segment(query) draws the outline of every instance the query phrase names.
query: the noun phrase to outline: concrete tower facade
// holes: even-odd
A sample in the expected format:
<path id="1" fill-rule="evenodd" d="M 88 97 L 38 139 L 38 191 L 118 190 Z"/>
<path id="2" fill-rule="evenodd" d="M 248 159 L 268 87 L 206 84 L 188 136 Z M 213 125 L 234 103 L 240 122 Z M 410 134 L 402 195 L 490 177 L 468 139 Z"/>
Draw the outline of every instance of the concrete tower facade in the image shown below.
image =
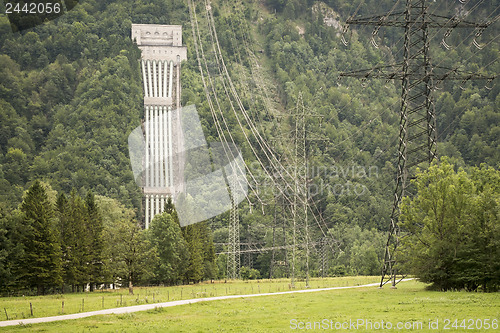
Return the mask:
<path id="1" fill-rule="evenodd" d="M 180 103 L 181 89 L 180 78 L 181 62 L 187 59 L 187 48 L 182 45 L 182 26 L 176 25 L 132 24 L 132 38 L 142 52 L 141 59 L 141 66 L 144 95 L 144 116 L 142 128 L 145 140 L 145 152 L 143 160 L 143 170 L 142 181 L 144 197 L 145 229 L 149 228 L 151 221 L 155 215 L 163 212 L 167 199 L 174 196 L 182 191 L 182 182 L 176 181 L 182 179 L 183 161 L 183 141 L 181 127 L 181 107 Z"/>

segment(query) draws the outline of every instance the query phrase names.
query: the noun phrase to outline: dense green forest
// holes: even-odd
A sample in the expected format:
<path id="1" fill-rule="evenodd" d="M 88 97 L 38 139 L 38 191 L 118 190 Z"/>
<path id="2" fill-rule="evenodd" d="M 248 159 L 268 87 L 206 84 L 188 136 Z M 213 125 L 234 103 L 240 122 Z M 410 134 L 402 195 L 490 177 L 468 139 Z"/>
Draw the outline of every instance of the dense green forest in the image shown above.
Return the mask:
<path id="1" fill-rule="evenodd" d="M 312 275 L 379 274 L 389 221 L 396 168 L 396 147 L 399 124 L 400 81 L 337 79 L 340 72 L 399 62 L 402 56 L 402 30 L 397 28 L 386 28 L 377 35 L 378 49 L 370 43 L 371 28 L 351 27 L 346 35 L 347 47 L 341 41 L 341 29 L 337 24 L 353 14 L 366 15 L 391 10 L 393 1 L 349 1 L 343 0 L 313 1 L 285 0 L 210 1 L 217 36 L 213 35 L 205 1 L 194 1 L 200 38 L 193 38 L 192 18 L 187 2 L 163 0 L 143 1 L 84 0 L 68 13 L 55 20 L 22 32 L 12 33 L 7 16 L 0 13 L 0 279 L 3 290 L 22 282 L 31 287 L 28 277 L 15 277 L 12 262 L 22 262 L 13 256 L 23 245 L 9 238 L 18 223 L 27 219 L 29 188 L 40 182 L 46 190 L 53 214 L 49 223 L 91 221 L 89 217 L 69 218 L 59 210 L 64 196 L 69 204 L 89 208 L 87 197 L 95 195 L 102 225 L 100 233 L 127 247 L 118 231 L 133 233 L 143 215 L 141 189 L 135 184 L 128 155 L 127 135 L 141 123 L 143 115 L 139 50 L 130 37 L 131 23 L 178 24 L 183 26 L 183 40 L 188 49 L 188 59 L 182 66 L 182 105 L 196 104 L 208 143 L 221 141 L 200 75 L 195 45 L 201 47 L 208 64 L 204 75 L 211 75 L 214 83 L 209 94 L 216 94 L 228 127 L 222 130 L 237 143 L 252 174 L 250 196 L 239 207 L 242 250 L 288 245 L 290 237 L 290 207 L 278 195 L 265 170 L 273 171 L 251 127 L 245 124 L 241 128 L 232 109 L 235 102 L 228 94 L 214 42 L 216 38 L 232 81 L 251 122 L 287 170 L 292 167 L 293 141 L 290 136 L 296 120 L 290 116 L 301 102 L 312 115 L 305 120 L 309 139 L 306 148 L 310 211 L 309 216 Z M 435 90 L 434 97 L 438 125 L 438 152 L 453 164 L 466 170 L 484 163 L 496 169 L 500 166 L 500 85 L 472 80 L 465 83 L 446 81 Z M 223 253 L 227 244 L 229 212 L 203 223 L 212 231 L 177 230 L 174 213 L 170 212 L 158 220 L 149 233 L 155 235 L 155 228 L 168 230 L 168 235 L 147 236 L 137 228 L 138 245 L 157 252 L 148 257 L 157 258 L 155 275 L 140 274 L 144 279 L 138 283 L 173 283 L 225 277 L 225 255 L 200 254 L 194 243 L 215 242 L 213 252 Z M 496 24 L 485 30 L 478 40 L 483 47 L 480 51 L 472 45 L 474 29 L 455 30 L 448 38 L 449 51 L 440 44 L 446 29 L 436 29 L 430 36 L 432 63 L 482 74 L 496 74 L 500 71 Z M 252 276 L 283 277 L 289 274 L 289 253 L 282 249 L 275 251 L 247 251 L 241 257 L 245 275 L 253 268 Z M 68 268 L 58 263 L 64 284 L 77 286 L 89 282 L 112 282 L 103 272 L 97 281 L 89 271 L 77 279 L 68 275 Z M 467 19 L 481 21 L 496 17 L 496 1 L 482 1 L 467 15 Z M 461 5 L 457 1 L 429 2 L 431 12 L 442 15 L 455 15 Z M 106 271 L 126 281 L 130 280 L 121 267 Z M 168 237 L 177 242 L 178 254 L 166 251 Z M 302 250 L 299 256 L 299 277 L 304 277 Z M 161 258 L 170 263 L 179 262 L 175 269 L 161 264 Z M 85 262 L 100 261 L 86 256 Z M 48 285 L 61 285 L 57 279 Z M 198 240 L 189 244 L 190 235 Z M 105 230 L 117 230 L 106 235 Z"/>

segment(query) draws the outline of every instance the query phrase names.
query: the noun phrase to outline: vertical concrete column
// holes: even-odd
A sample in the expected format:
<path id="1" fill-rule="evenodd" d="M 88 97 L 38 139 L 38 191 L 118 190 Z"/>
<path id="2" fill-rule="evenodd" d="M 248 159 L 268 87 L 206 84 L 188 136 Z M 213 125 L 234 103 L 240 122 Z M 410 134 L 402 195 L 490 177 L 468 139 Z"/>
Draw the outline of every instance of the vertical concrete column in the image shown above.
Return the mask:
<path id="1" fill-rule="evenodd" d="M 168 144 L 169 158 L 169 168 L 168 166 L 169 174 L 169 183 L 172 188 L 171 193 L 173 193 L 173 188 L 174 184 L 173 179 L 173 160 L 174 154 L 173 150 L 172 137 L 172 112 L 173 112 L 171 107 L 169 107 L 168 116 Z"/>
<path id="2" fill-rule="evenodd" d="M 176 108 L 179 109 L 180 107 L 180 96 L 181 92 L 180 77 L 180 69 L 181 65 L 180 56 L 177 56 L 177 64 L 176 69 L 177 67 L 176 76 L 176 84 L 177 82 L 176 91 Z"/>
<path id="3" fill-rule="evenodd" d="M 154 119 L 153 114 L 153 108 L 151 105 L 149 108 L 149 134 L 150 138 L 149 142 L 149 146 L 148 148 L 150 152 L 149 163 L 147 166 L 149 174 L 149 186 L 152 187 L 154 186 L 154 148 L 153 150 L 154 140 L 153 123 Z"/>
<path id="4" fill-rule="evenodd" d="M 153 95 L 152 82 L 151 65 L 151 61 L 149 60 L 147 60 L 147 66 L 148 78 L 149 96 L 152 97 Z"/>
<path id="5" fill-rule="evenodd" d="M 159 187 L 159 139 L 158 141 L 159 133 L 159 119 L 158 112 L 159 114 L 158 106 L 155 106 L 154 109 L 154 139 L 155 145 L 154 143 L 155 157 L 154 163 L 155 167 L 155 187 Z"/>
<path id="6" fill-rule="evenodd" d="M 145 61 L 143 60 L 141 61 L 142 67 L 143 80 L 144 90 L 144 96 L 147 97 L 148 97 L 147 80 L 147 74 L 146 70 Z"/>
<path id="7" fill-rule="evenodd" d="M 163 95 L 164 99 L 166 97 L 168 97 L 167 92 L 167 88 L 168 84 L 167 79 L 167 69 L 168 63 L 167 61 L 163 61 Z"/>
<path id="8" fill-rule="evenodd" d="M 145 167 L 144 177 L 144 181 L 145 187 L 149 187 L 149 180 L 148 175 L 149 169 L 148 171 L 149 165 L 149 142 L 150 138 L 149 129 L 149 119 L 148 121 L 149 115 L 149 106 L 145 106 L 144 119 L 145 117 L 145 142 L 146 140 L 145 148 L 146 146 L 145 153 L 145 161 L 144 165 Z"/>
<path id="9" fill-rule="evenodd" d="M 151 137 L 150 142 L 150 170 L 151 168 L 150 177 L 151 177 L 150 181 L 151 187 L 155 187 L 155 157 L 156 159 L 154 145 L 155 147 L 155 129 L 154 124 L 155 120 L 154 111 L 154 106 L 150 106 L 150 133 Z"/>
<path id="10" fill-rule="evenodd" d="M 154 196 L 156 197 L 155 210 L 155 215 L 159 214 L 159 195 Z"/>
<path id="11" fill-rule="evenodd" d="M 164 211 L 165 200 L 165 196 L 163 195 L 161 195 L 160 202 L 160 213 L 163 213 Z"/>
<path id="12" fill-rule="evenodd" d="M 164 133 L 163 129 L 164 127 L 163 123 L 164 117 L 164 107 L 160 105 L 159 110 L 160 114 L 159 115 L 159 133 L 158 137 L 159 141 L 159 167 L 160 179 L 159 186 L 162 188 L 166 187 L 165 186 L 164 163 Z"/>
<path id="13" fill-rule="evenodd" d="M 147 194 L 145 197 L 145 229 L 148 229 L 149 227 L 149 197 Z"/>
<path id="14" fill-rule="evenodd" d="M 171 157 L 169 156 L 168 145 L 168 111 L 166 107 L 164 107 L 163 120 L 163 128 L 162 132 L 163 142 L 163 147 L 162 149 L 164 153 L 164 160 L 165 180 L 165 187 L 169 187 L 169 171 L 168 162 Z"/>
<path id="15" fill-rule="evenodd" d="M 150 196 L 150 216 L 149 223 L 151 222 L 154 217 L 155 213 L 154 215 L 155 209 L 154 204 L 155 202 L 154 195 L 150 195 L 149 198 Z"/>
<path id="16" fill-rule="evenodd" d="M 156 60 L 154 60 L 152 61 L 153 73 L 153 81 L 154 93 L 153 97 L 158 97 L 157 80 L 157 64 Z"/>
<path id="17" fill-rule="evenodd" d="M 169 84 L 168 97 L 172 97 L 173 78 L 173 61 L 170 61 L 169 79 Z"/>
<path id="18" fill-rule="evenodd" d="M 158 61 L 157 66 L 158 64 L 158 97 L 164 97 L 163 94 L 163 82 L 162 77 L 163 79 L 162 66 L 163 61 Z"/>

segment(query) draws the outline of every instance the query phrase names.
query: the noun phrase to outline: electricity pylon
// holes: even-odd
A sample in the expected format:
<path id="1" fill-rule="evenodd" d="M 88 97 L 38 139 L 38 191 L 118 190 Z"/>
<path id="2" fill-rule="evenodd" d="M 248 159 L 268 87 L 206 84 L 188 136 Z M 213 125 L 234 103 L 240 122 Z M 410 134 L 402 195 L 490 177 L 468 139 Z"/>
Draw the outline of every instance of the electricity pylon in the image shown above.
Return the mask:
<path id="1" fill-rule="evenodd" d="M 291 116 L 295 120 L 294 137 L 294 195 L 292 207 L 293 231 L 292 266 L 291 283 L 293 288 L 295 285 L 295 276 L 296 256 L 298 224 L 300 224 L 303 233 L 305 248 L 306 272 L 306 287 L 309 287 L 309 264 L 310 252 L 309 235 L 308 212 L 309 205 L 308 202 L 308 180 L 307 147 L 308 142 L 314 140 L 325 140 L 317 138 L 308 138 L 307 134 L 306 117 L 313 117 L 322 118 L 322 116 L 307 111 L 303 103 L 302 94 L 299 92 L 296 108 Z M 304 223 L 300 223 L 301 219 Z"/>
<path id="2" fill-rule="evenodd" d="M 406 0 L 406 5 L 403 11 L 361 18 L 350 18 L 346 21 L 346 25 L 368 25 L 375 26 L 372 36 L 372 45 L 377 46 L 374 37 L 382 26 L 401 27 L 405 29 L 403 62 L 393 65 L 375 67 L 370 69 L 341 73 L 340 76 L 347 76 L 363 78 L 382 78 L 388 80 L 397 79 L 402 80 L 397 171 L 392 210 L 390 218 L 389 235 L 386 245 L 380 288 L 391 280 L 393 289 L 404 276 L 398 276 L 398 271 L 396 255 L 400 237 L 399 216 L 399 206 L 406 190 L 414 168 L 423 162 L 430 163 L 437 158 L 437 147 L 436 120 L 432 92 L 435 88 L 435 82 L 446 80 L 461 80 L 462 82 L 473 79 L 486 79 L 491 80 L 495 78 L 438 66 L 432 66 L 429 51 L 429 37 L 428 32 L 430 28 L 448 28 L 447 36 L 453 28 L 473 28 L 477 29 L 476 37 L 480 36 L 482 32 L 491 23 L 479 23 L 471 22 L 455 17 L 446 17 L 429 13 L 425 0 Z M 474 45 L 478 45 L 474 38 Z"/>
<path id="3" fill-rule="evenodd" d="M 239 220 L 238 207 L 238 203 L 235 197 L 235 190 L 238 183 L 237 178 L 236 171 L 233 171 L 233 174 L 229 176 L 229 180 L 231 183 L 232 192 L 231 190 L 231 203 L 228 241 L 229 245 L 227 261 L 227 277 L 230 279 L 235 279 L 239 278 L 240 260 L 241 252 L 240 243 Z"/>
<path id="4" fill-rule="evenodd" d="M 309 283 L 309 254 L 308 233 L 307 210 L 308 212 L 307 197 L 307 171 L 306 146 L 305 109 L 302 98 L 302 94 L 299 94 L 296 107 L 293 116 L 295 121 L 294 140 L 294 193 L 292 209 L 293 229 L 292 269 L 292 279 L 291 281 L 292 287 L 295 287 L 295 276 L 297 237 L 297 224 L 302 218 L 304 223 L 306 255 L 306 288 Z"/>

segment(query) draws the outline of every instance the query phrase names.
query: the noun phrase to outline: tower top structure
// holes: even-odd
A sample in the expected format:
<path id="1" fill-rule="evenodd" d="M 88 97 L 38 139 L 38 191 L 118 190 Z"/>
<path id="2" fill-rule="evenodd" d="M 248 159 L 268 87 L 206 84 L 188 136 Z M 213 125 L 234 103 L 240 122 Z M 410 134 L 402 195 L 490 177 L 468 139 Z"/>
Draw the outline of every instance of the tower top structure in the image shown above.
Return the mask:
<path id="1" fill-rule="evenodd" d="M 168 25 L 146 24 L 132 24 L 131 33 L 131 37 L 142 51 L 142 59 L 147 60 L 162 60 L 173 61 L 177 63 L 187 59 L 187 47 L 182 45 L 182 25 Z"/>

